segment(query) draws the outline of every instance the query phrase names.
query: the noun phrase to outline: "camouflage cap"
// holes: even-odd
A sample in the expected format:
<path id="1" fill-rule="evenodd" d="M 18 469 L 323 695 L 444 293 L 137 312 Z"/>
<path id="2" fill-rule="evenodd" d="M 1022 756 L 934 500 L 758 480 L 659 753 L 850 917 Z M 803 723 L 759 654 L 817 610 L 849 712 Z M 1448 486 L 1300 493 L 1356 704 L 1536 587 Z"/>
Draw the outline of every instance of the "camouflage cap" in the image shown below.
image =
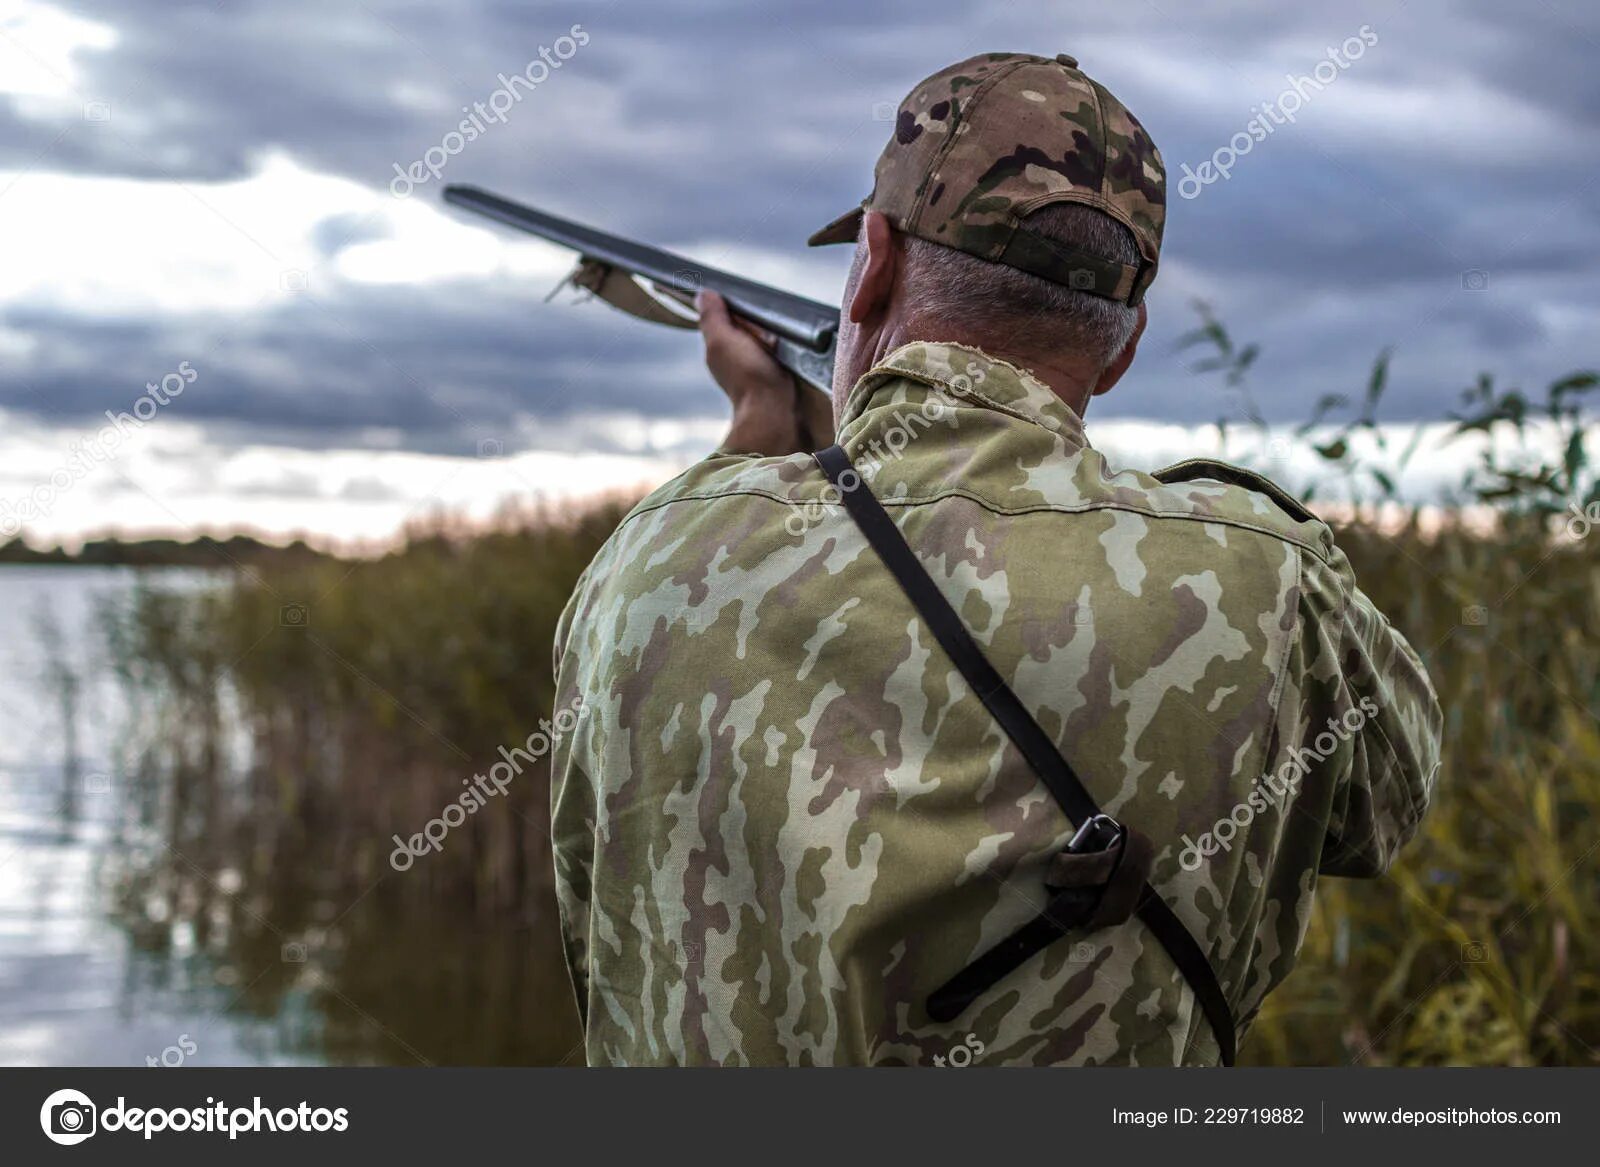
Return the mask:
<path id="1" fill-rule="evenodd" d="M 1160 155 L 1140 122 L 1106 89 L 1083 73 L 1070 55 L 1047 58 L 1027 54 L 989 53 L 947 67 L 918 84 L 899 106 L 895 129 L 876 166 L 874 190 L 864 203 L 815 233 L 810 245 L 855 242 L 864 210 L 881 211 L 900 231 L 1130 305 L 1139 303 L 1156 273 L 1165 210 L 1165 174 Z M 1073 249 L 1027 230 L 1020 221 L 1030 212 L 1054 203 L 1081 203 L 1105 212 L 1131 230 L 1143 259 L 1135 266 Z"/>

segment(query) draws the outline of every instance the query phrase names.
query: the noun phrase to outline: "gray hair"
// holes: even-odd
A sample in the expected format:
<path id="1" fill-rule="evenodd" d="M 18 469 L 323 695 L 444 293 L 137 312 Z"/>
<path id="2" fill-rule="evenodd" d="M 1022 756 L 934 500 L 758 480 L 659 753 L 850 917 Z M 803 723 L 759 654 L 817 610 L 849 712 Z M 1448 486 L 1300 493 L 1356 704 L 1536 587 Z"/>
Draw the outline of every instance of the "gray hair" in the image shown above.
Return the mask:
<path id="1" fill-rule="evenodd" d="M 903 237 L 907 259 L 904 274 L 906 300 L 918 318 L 930 323 L 959 319 L 966 333 L 992 334 L 994 347 L 1037 352 L 1069 347 L 1105 366 L 1128 342 L 1138 321 L 1136 308 L 909 235 Z M 1066 202 L 1047 206 L 1025 217 L 1027 228 L 1052 240 L 1114 261 L 1138 265 L 1141 257 L 1131 231 L 1097 208 Z"/>

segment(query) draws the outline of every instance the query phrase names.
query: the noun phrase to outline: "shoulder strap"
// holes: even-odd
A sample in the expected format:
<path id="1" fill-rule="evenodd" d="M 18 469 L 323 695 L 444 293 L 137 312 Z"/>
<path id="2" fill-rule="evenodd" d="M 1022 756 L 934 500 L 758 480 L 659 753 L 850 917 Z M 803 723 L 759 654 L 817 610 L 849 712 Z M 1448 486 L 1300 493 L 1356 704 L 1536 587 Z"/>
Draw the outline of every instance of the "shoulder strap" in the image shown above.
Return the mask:
<path id="1" fill-rule="evenodd" d="M 1051 739 L 992 666 L 972 636 L 839 445 L 834 445 L 812 455 L 842 495 L 846 509 L 878 556 L 902 588 L 949 657 L 1071 821 L 1079 826 L 1103 812 Z M 1146 881 L 1134 912 L 1158 939 L 1190 985 L 1214 1033 L 1225 1065 L 1233 1065 L 1236 1039 L 1232 1010 L 1204 951 L 1156 890 Z"/>
<path id="2" fill-rule="evenodd" d="M 659 296 L 653 294 L 628 273 L 596 260 L 583 257 L 564 282 L 586 290 L 620 310 L 647 321 L 687 329 L 697 328 L 696 317 L 692 314 L 692 304 L 684 304 L 686 311 L 678 311 L 667 305 L 665 297 L 683 304 L 683 294 L 665 288 Z"/>

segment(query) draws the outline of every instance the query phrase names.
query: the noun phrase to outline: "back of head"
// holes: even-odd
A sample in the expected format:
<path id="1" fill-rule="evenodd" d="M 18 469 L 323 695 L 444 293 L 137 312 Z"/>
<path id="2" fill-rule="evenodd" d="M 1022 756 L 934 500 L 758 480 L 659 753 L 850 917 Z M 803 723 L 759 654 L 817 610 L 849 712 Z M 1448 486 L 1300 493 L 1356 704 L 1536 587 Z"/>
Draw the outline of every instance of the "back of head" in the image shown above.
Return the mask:
<path id="1" fill-rule="evenodd" d="M 905 236 L 904 298 L 906 312 L 919 330 L 930 336 L 942 335 L 954 321 L 983 348 L 1029 354 L 1074 354 L 1083 361 L 1103 366 L 1114 358 L 1134 334 L 1139 311 L 1133 306 L 914 236 Z M 1074 203 L 1055 203 L 1022 218 L 1029 231 L 1068 250 L 1086 252 L 1135 266 L 1141 257 L 1138 246 L 1128 228 L 1095 208 Z"/>

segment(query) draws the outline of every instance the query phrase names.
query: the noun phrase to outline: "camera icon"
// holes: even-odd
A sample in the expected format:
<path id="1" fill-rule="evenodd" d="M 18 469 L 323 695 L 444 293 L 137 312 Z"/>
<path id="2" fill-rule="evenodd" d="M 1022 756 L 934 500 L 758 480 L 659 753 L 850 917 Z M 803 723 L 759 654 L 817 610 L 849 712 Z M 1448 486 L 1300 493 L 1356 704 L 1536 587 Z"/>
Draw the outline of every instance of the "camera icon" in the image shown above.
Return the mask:
<path id="1" fill-rule="evenodd" d="M 308 274 L 302 269 L 287 269 L 280 273 L 280 286 L 283 291 L 292 294 L 301 294 L 308 290 L 309 283 Z"/>
<path id="2" fill-rule="evenodd" d="M 881 101 L 874 104 L 872 108 L 872 116 L 875 121 L 896 121 L 898 107 L 896 103 L 887 101 Z"/>
<path id="3" fill-rule="evenodd" d="M 687 942 L 682 945 L 685 966 L 699 965 L 703 956 L 703 945 L 697 942 Z"/>
<path id="4" fill-rule="evenodd" d="M 97 1111 L 95 1105 L 87 1096 L 76 1090 L 64 1089 L 53 1092 L 45 1101 L 40 1110 L 41 1128 L 51 1141 L 61 1145 L 73 1145 L 81 1142 L 95 1134 L 97 1129 Z"/>
<path id="5" fill-rule="evenodd" d="M 1470 269 L 1462 272 L 1462 286 L 1465 291 L 1478 291 L 1487 290 L 1489 283 L 1489 274 L 1486 270 L 1478 269 Z"/>
<path id="6" fill-rule="evenodd" d="M 1068 959 L 1069 963 L 1090 963 L 1096 958 L 1096 947 L 1092 942 L 1080 941 L 1072 945 Z"/>
<path id="7" fill-rule="evenodd" d="M 280 624 L 285 627 L 302 628 L 308 626 L 309 616 L 308 607 L 295 601 L 282 606 L 280 610 Z"/>
<path id="8" fill-rule="evenodd" d="M 108 774 L 100 772 L 93 772 L 84 776 L 82 786 L 84 792 L 91 795 L 102 795 L 109 794 L 111 790 L 111 780 Z"/>
<path id="9" fill-rule="evenodd" d="M 485 438 L 478 441 L 478 456 L 484 458 L 494 458 L 501 457 L 504 451 L 503 444 L 499 439 L 491 438 Z"/>
<path id="10" fill-rule="evenodd" d="M 90 101 L 85 103 L 83 114 L 84 120 L 89 123 L 99 125 L 109 122 L 111 115 L 110 105 L 102 101 Z"/>
<path id="11" fill-rule="evenodd" d="M 1292 445 L 1287 437 L 1279 436 L 1270 439 L 1267 445 L 1267 455 L 1270 460 L 1278 463 L 1287 462 L 1290 457 Z"/>
<path id="12" fill-rule="evenodd" d="M 699 270 L 685 268 L 674 271 L 673 275 L 674 283 L 680 288 L 692 295 L 698 293 L 703 287 L 703 275 Z"/>
<path id="13" fill-rule="evenodd" d="M 51 1128 L 53 1133 L 68 1135 L 92 1135 L 95 1129 L 96 1115 L 94 1109 L 88 1105 L 72 1102 L 65 1102 L 53 1107 L 51 1114 Z"/>
<path id="14" fill-rule="evenodd" d="M 1481 942 L 1470 942 L 1462 946 L 1461 953 L 1461 959 L 1463 963 L 1482 963 L 1488 960 L 1487 946 Z"/>
<path id="15" fill-rule="evenodd" d="M 1075 604 L 1072 609 L 1070 619 L 1073 627 L 1090 627 L 1094 624 L 1093 610 L 1086 604 Z"/>
<path id="16" fill-rule="evenodd" d="M 1484 627 L 1488 621 L 1488 612 L 1485 607 L 1477 605 L 1463 607 L 1461 621 L 1463 625 L 1471 627 Z"/>
<path id="17" fill-rule="evenodd" d="M 1074 269 L 1069 272 L 1069 287 L 1074 290 L 1083 291 L 1094 291 L 1096 284 L 1095 273 L 1087 269 Z"/>
<path id="18" fill-rule="evenodd" d="M 284 963 L 301 964 L 305 963 L 307 959 L 307 947 L 303 942 L 291 941 L 283 944 L 281 950 L 281 958 Z"/>

